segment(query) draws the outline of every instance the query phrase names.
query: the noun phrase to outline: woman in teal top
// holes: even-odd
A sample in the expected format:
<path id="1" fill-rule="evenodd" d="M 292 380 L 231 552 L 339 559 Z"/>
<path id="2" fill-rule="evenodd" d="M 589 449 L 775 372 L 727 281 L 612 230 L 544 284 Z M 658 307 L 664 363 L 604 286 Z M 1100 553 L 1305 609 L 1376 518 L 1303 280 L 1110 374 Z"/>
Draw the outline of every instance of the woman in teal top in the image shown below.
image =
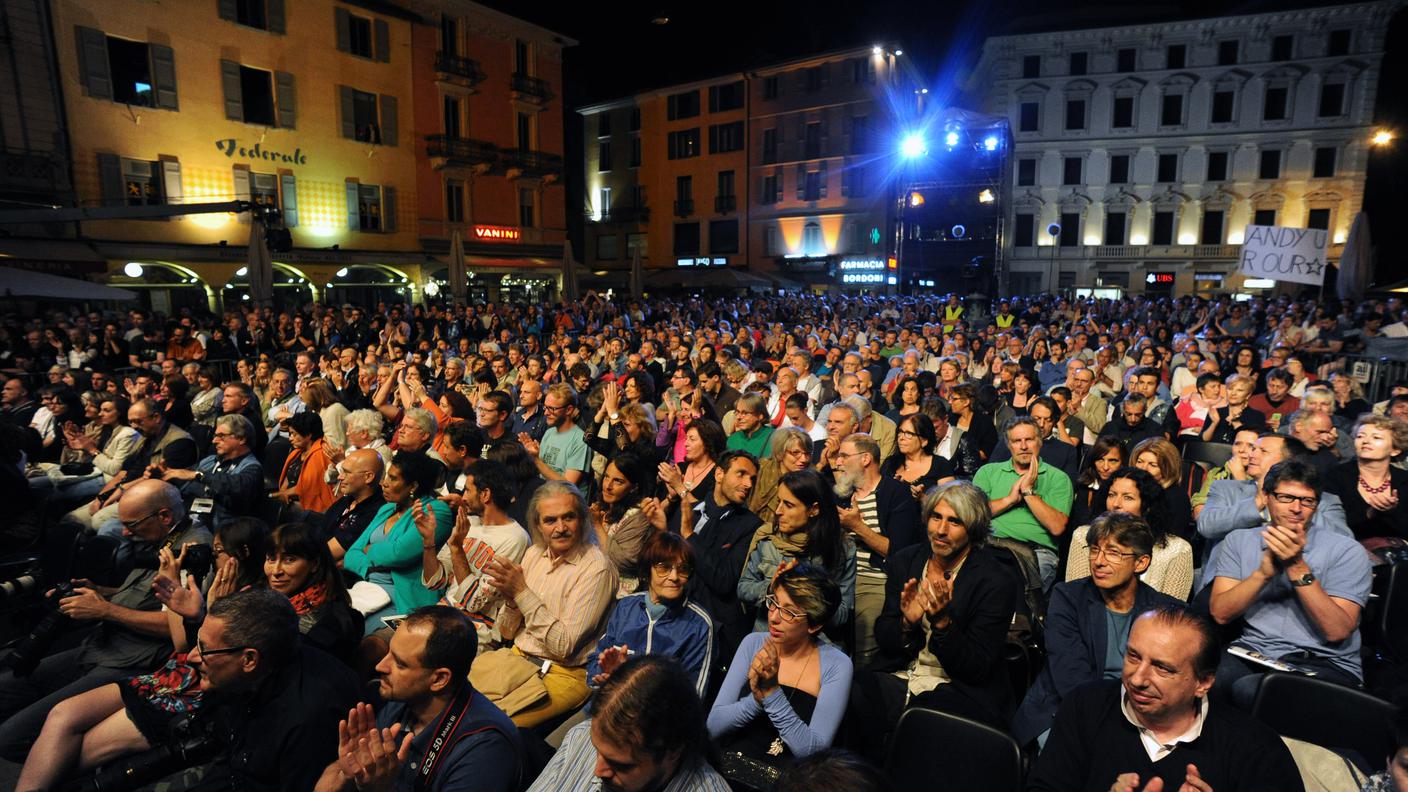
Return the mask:
<path id="1" fill-rule="evenodd" d="M 408 613 L 418 607 L 436 604 L 440 594 L 422 585 L 423 538 L 415 523 L 434 521 L 435 550 L 447 540 L 453 528 L 454 516 L 449 506 L 435 497 L 444 469 L 442 464 L 422 452 L 397 452 L 388 467 L 381 483 L 385 504 L 375 515 L 366 531 L 350 548 L 343 559 L 344 567 L 364 580 L 382 587 L 391 598 L 391 604 L 366 616 L 365 633 L 369 634 L 383 626 L 383 617 Z"/>

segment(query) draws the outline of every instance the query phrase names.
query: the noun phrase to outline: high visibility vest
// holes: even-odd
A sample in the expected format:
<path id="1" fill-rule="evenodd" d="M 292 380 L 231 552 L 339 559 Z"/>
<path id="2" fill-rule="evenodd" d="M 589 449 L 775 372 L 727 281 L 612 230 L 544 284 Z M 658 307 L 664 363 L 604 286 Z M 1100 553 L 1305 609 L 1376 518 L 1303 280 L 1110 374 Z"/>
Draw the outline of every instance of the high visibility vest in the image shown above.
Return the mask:
<path id="1" fill-rule="evenodd" d="M 1008 315 L 1005 317 L 999 313 L 995 318 L 996 323 L 999 329 L 1007 329 L 1011 327 L 1015 321 L 1015 315 Z"/>
<path id="2" fill-rule="evenodd" d="M 944 328 L 944 332 L 952 332 L 955 325 L 961 317 L 964 311 L 964 307 L 960 305 L 958 306 L 946 306 L 944 308 L 944 317 L 945 321 Z"/>

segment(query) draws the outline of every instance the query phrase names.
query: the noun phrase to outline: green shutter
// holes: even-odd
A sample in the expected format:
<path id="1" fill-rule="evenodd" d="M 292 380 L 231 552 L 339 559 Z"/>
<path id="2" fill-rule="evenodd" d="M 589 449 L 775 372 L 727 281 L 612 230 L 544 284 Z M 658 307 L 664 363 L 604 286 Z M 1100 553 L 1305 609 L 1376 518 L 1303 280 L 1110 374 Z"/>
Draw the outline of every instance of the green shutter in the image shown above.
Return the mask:
<path id="1" fill-rule="evenodd" d="M 162 181 L 163 194 L 166 204 L 177 205 L 184 203 L 181 175 L 181 167 L 178 160 L 163 160 L 159 161 L 160 174 Z M 181 216 L 177 216 L 171 219 L 180 220 Z"/>
<path id="2" fill-rule="evenodd" d="M 291 129 L 296 128 L 296 96 L 294 75 L 286 72 L 275 72 L 277 122 L 279 127 Z"/>
<path id="3" fill-rule="evenodd" d="M 226 117 L 231 120 L 244 121 L 244 115 L 242 101 L 242 90 L 240 68 L 240 63 L 221 59 L 220 64 Z"/>
<path id="4" fill-rule="evenodd" d="M 341 8 L 335 8 L 336 43 L 338 51 L 350 52 L 351 48 L 351 21 L 349 12 Z"/>
<path id="5" fill-rule="evenodd" d="M 398 142 L 398 107 L 397 100 L 394 96 L 380 95 L 380 121 L 381 143 L 388 146 L 396 146 Z"/>
<path id="6" fill-rule="evenodd" d="M 296 185 L 295 175 L 286 173 L 280 175 L 282 214 L 283 223 L 286 228 L 295 228 L 298 224 Z"/>
<path id="7" fill-rule="evenodd" d="M 286 31 L 285 13 L 284 0 L 267 0 L 267 14 L 266 18 L 269 32 L 283 35 Z"/>
<path id="8" fill-rule="evenodd" d="M 77 45 L 81 81 L 90 96 L 96 98 L 113 99 L 112 83 L 110 75 L 106 36 L 101 30 L 80 26 L 76 27 Z"/>
<path id="9" fill-rule="evenodd" d="M 251 201 L 251 177 L 249 168 L 245 166 L 235 166 L 233 172 L 235 200 Z M 251 212 L 239 212 L 238 217 L 240 223 L 246 224 L 250 223 Z"/>
<path id="10" fill-rule="evenodd" d="M 98 168 L 100 180 L 101 203 L 105 206 L 118 206 L 125 205 L 126 199 L 124 181 L 122 171 L 121 159 L 117 154 L 98 153 Z"/>
<path id="11" fill-rule="evenodd" d="M 178 110 L 178 101 L 174 60 L 174 53 L 171 47 L 150 43 L 149 48 L 151 56 L 152 73 L 157 107 L 163 109 Z"/>
<path id="12" fill-rule="evenodd" d="M 348 181 L 346 186 L 348 221 L 349 229 L 353 231 L 360 231 L 359 192 L 359 183 L 352 181 Z"/>
<path id="13" fill-rule="evenodd" d="M 396 220 L 396 192 L 394 187 L 388 186 L 382 187 L 382 230 L 386 232 L 393 232 L 397 229 Z"/>
<path id="14" fill-rule="evenodd" d="M 341 128 L 343 137 L 349 139 L 356 139 L 356 131 L 353 89 L 347 86 L 338 86 L 341 110 Z"/>
<path id="15" fill-rule="evenodd" d="M 390 58 L 389 37 L 389 29 L 388 24 L 383 20 L 377 19 L 373 21 L 374 29 L 374 59 L 383 62 L 389 62 Z"/>

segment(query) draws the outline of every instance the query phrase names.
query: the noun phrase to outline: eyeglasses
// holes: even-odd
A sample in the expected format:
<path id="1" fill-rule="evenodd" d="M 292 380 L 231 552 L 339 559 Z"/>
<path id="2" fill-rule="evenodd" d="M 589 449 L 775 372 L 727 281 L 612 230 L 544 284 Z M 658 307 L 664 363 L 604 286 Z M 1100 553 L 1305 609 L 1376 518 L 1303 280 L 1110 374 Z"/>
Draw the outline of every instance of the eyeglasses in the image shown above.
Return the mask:
<path id="1" fill-rule="evenodd" d="M 200 641 L 196 641 L 196 650 L 203 658 L 227 654 L 231 654 L 241 652 L 251 648 L 246 646 L 231 647 L 216 649 L 208 649 L 204 648 Z"/>
<path id="2" fill-rule="evenodd" d="M 897 436 L 915 437 L 919 437 L 918 433 L 907 430 L 901 429 L 896 432 Z"/>
<path id="3" fill-rule="evenodd" d="M 1090 560 L 1097 560 L 1103 557 L 1112 563 L 1122 563 L 1127 560 L 1136 557 L 1138 553 L 1119 551 L 1111 548 L 1090 546 L 1088 549 Z"/>
<path id="4" fill-rule="evenodd" d="M 545 412 L 557 412 L 562 411 L 568 409 L 568 405 L 563 405 L 555 406 L 544 404 L 543 408 Z"/>
<path id="5" fill-rule="evenodd" d="M 664 576 L 668 576 L 672 571 L 683 577 L 688 577 L 692 575 L 693 569 L 692 565 L 684 564 L 669 564 L 662 562 L 657 562 L 651 565 L 652 570 L 657 574 Z"/>
<path id="6" fill-rule="evenodd" d="M 1313 509 L 1318 505 L 1319 496 L 1307 496 L 1303 497 L 1275 491 L 1272 495 L 1276 502 L 1282 505 L 1289 505 L 1298 501 L 1306 508 Z"/>
<path id="7" fill-rule="evenodd" d="M 229 438 L 233 436 L 230 432 L 218 432 L 218 431 L 213 434 L 213 439 L 220 439 Z"/>
<path id="8" fill-rule="evenodd" d="M 142 517 L 127 521 L 120 521 L 123 528 L 130 532 L 154 516 L 160 513 L 164 509 L 158 509 L 150 512 Z"/>
<path id="9" fill-rule="evenodd" d="M 800 619 L 805 618 L 805 613 L 781 605 L 774 595 L 767 595 L 764 599 L 764 603 L 769 610 L 774 610 L 781 613 L 785 621 L 791 622 Z"/>

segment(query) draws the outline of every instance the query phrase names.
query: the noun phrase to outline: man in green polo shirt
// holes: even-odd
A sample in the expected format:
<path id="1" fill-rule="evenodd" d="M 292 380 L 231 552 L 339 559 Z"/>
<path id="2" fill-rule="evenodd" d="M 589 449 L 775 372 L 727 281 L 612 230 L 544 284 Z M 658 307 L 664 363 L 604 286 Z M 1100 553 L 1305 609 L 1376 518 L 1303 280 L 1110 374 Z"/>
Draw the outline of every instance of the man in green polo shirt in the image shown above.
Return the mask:
<path id="1" fill-rule="evenodd" d="M 988 495 L 993 516 L 993 535 L 1027 543 L 1035 551 L 1044 587 L 1049 590 L 1055 581 L 1058 563 L 1056 537 L 1064 533 L 1073 499 L 1072 481 L 1062 470 L 1040 460 L 1041 433 L 1035 421 L 1027 416 L 1018 416 L 1007 423 L 1005 431 L 1012 456 L 1010 460 L 985 464 L 974 474 L 973 483 Z"/>
<path id="2" fill-rule="evenodd" d="M 744 450 L 760 459 L 769 456 L 771 438 L 774 430 L 768 418 L 766 400 L 758 393 L 746 393 L 737 400 L 734 410 L 733 430 L 727 440 L 726 446 L 728 450 Z"/>

